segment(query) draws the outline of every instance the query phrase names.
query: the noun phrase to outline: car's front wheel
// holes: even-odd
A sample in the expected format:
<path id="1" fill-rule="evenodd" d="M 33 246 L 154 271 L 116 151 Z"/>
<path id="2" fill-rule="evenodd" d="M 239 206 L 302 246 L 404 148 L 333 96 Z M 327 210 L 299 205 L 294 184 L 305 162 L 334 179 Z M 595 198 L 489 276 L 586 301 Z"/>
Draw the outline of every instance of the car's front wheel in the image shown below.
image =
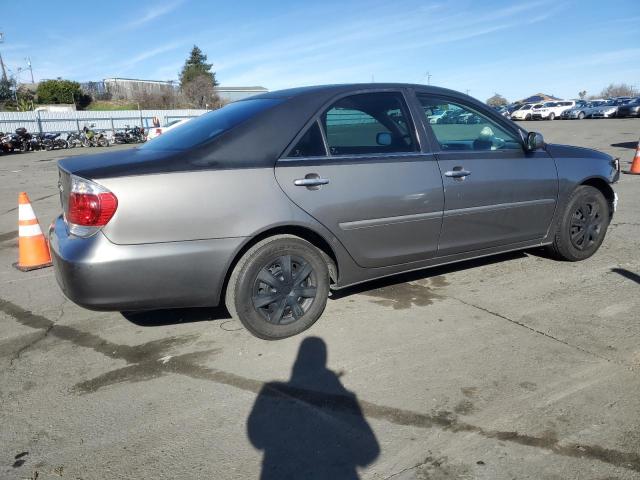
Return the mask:
<path id="1" fill-rule="evenodd" d="M 548 117 L 550 121 L 553 121 L 555 119 L 555 115 L 554 113 L 550 113 L 549 117 Z"/>
<path id="2" fill-rule="evenodd" d="M 295 335 L 311 327 L 324 311 L 329 293 L 329 270 L 321 252 L 310 243 L 298 237 L 290 235 L 277 235 L 261 241 L 249 249 L 237 263 L 228 281 L 225 302 L 230 314 L 241 322 L 253 335 L 266 340 L 276 340 Z"/>
<path id="3" fill-rule="evenodd" d="M 556 231 L 553 243 L 550 248 L 555 257 L 563 260 L 574 261 L 583 260 L 593 255 L 603 242 L 610 220 L 610 213 L 608 203 L 602 192 L 593 187 L 584 185 L 576 188 L 569 198 L 565 209 L 556 226 Z"/>

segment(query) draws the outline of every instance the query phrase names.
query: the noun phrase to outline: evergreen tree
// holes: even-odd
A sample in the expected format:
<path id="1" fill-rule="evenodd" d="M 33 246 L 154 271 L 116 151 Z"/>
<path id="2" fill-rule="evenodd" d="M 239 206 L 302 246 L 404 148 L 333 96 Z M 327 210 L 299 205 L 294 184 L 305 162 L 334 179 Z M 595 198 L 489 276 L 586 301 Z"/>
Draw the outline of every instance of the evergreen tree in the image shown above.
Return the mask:
<path id="1" fill-rule="evenodd" d="M 218 83 L 215 77 L 215 72 L 210 71 L 213 65 L 209 63 L 206 63 L 207 57 L 200 49 L 200 48 L 194 45 L 189 57 L 186 61 L 180 75 L 180 84 L 183 89 L 188 83 L 201 76 L 206 76 L 211 82 L 213 86 L 217 86 Z"/>
<path id="2" fill-rule="evenodd" d="M 10 101 L 14 99 L 13 89 L 15 84 L 10 80 L 5 78 L 6 79 L 0 79 L 0 102 L 5 101 Z"/>

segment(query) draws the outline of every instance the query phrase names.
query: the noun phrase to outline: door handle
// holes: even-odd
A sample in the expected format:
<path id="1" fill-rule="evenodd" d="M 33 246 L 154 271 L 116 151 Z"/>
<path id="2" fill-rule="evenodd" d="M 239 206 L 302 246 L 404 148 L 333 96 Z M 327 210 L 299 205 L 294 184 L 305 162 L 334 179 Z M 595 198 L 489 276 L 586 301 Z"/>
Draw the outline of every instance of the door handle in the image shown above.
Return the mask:
<path id="1" fill-rule="evenodd" d="M 471 175 L 471 172 L 466 170 L 461 167 L 454 167 L 453 171 L 448 171 L 443 174 L 447 177 L 450 177 L 455 179 L 459 179 L 463 180 L 467 176 Z"/>
<path id="2" fill-rule="evenodd" d="M 329 179 L 322 178 L 314 174 L 308 174 L 305 178 L 301 179 L 294 179 L 294 185 L 297 186 L 314 187 L 318 187 L 322 185 L 325 185 L 329 183 Z"/>

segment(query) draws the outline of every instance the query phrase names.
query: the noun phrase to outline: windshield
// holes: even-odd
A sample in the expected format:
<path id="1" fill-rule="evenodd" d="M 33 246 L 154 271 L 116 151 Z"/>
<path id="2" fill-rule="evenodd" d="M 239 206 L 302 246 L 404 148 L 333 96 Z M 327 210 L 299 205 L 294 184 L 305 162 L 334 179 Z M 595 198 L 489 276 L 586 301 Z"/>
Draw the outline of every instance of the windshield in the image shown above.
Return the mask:
<path id="1" fill-rule="evenodd" d="M 542 105 L 545 107 L 553 107 L 557 105 L 556 102 L 547 102 Z"/>
<path id="2" fill-rule="evenodd" d="M 204 144 L 248 119 L 280 103 L 281 99 L 251 99 L 232 103 L 219 109 L 209 112 L 191 120 L 179 128 L 172 129 L 139 147 L 146 150 L 171 150 L 180 151 Z"/>
<path id="3" fill-rule="evenodd" d="M 521 107 L 520 110 L 527 110 L 531 109 L 531 105 L 525 105 Z"/>

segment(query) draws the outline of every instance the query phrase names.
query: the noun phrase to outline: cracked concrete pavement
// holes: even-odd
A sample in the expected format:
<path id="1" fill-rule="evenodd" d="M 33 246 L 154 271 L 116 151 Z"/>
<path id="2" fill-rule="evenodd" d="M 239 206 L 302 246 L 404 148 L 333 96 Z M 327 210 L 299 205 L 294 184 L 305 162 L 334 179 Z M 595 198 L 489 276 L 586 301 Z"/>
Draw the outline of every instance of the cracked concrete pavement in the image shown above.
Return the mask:
<path id="1" fill-rule="evenodd" d="M 639 177 L 623 176 L 616 189 L 621 202 L 602 248 L 593 258 L 581 263 L 558 263 L 535 251 L 513 253 L 405 275 L 362 285 L 334 295 L 320 321 L 305 334 L 279 342 L 264 342 L 250 336 L 220 308 L 129 314 L 87 311 L 70 303 L 60 293 L 51 269 L 22 273 L 10 267 L 17 257 L 17 192 L 27 190 L 43 228 L 58 213 L 55 158 L 88 152 L 79 150 L 0 156 L 0 452 L 0 478 L 205 478 L 228 479 L 283 478 L 294 468 L 298 478 L 427 479 L 640 479 L 640 356 L 639 335 L 640 249 Z M 548 141 L 593 147 L 621 157 L 625 168 L 634 151 L 620 146 L 638 139 L 640 119 L 530 123 L 525 128 L 541 130 Z"/>

